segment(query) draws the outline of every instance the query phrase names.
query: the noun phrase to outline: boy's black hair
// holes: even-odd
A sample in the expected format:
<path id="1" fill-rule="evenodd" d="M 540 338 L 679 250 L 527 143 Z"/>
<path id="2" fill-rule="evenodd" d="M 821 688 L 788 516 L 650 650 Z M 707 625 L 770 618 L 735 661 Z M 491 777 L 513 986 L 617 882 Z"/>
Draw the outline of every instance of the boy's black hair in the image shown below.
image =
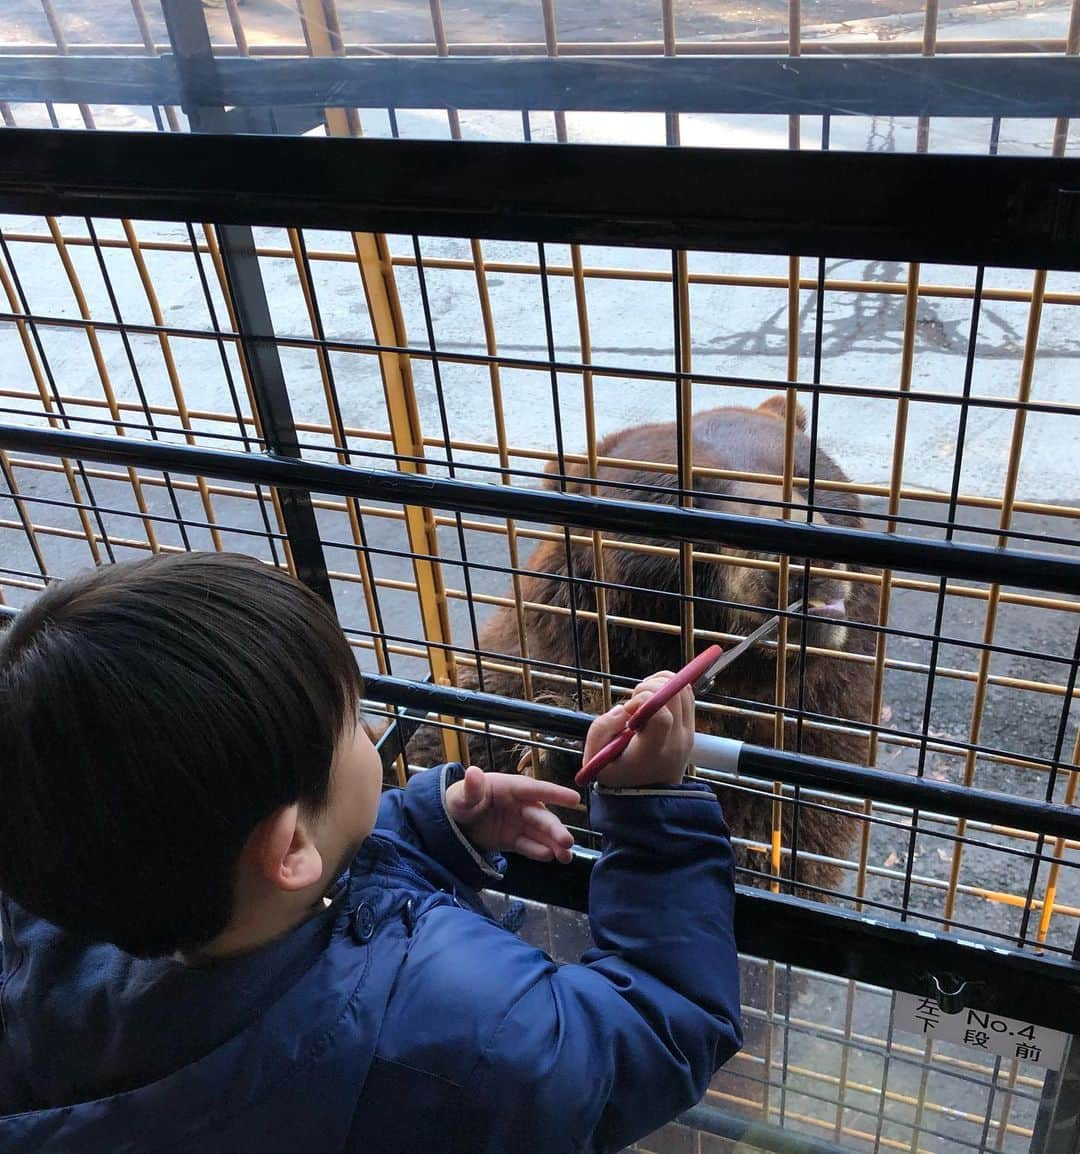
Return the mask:
<path id="1" fill-rule="evenodd" d="M 298 802 L 314 813 L 326 802 L 333 748 L 354 714 L 363 686 L 352 652 L 329 606 L 289 575 L 246 556 L 191 552 L 108 566 L 52 586 L 23 610 L 0 638 L 0 890 L 36 914 L 92 939 L 110 941 L 135 955 L 152 956 L 198 947 L 221 933 L 230 918 L 237 860 L 255 824 L 278 808 Z"/>

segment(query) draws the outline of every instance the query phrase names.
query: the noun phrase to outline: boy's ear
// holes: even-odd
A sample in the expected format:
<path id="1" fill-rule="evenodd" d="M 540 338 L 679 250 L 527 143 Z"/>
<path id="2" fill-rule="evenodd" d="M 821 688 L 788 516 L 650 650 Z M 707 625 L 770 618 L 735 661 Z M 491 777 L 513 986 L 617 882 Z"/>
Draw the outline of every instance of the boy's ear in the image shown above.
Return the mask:
<path id="1" fill-rule="evenodd" d="M 249 837 L 241 856 L 257 875 L 283 891 L 295 891 L 314 885 L 322 876 L 323 863 L 310 831 L 300 812 L 298 803 L 276 810 L 258 823 Z"/>

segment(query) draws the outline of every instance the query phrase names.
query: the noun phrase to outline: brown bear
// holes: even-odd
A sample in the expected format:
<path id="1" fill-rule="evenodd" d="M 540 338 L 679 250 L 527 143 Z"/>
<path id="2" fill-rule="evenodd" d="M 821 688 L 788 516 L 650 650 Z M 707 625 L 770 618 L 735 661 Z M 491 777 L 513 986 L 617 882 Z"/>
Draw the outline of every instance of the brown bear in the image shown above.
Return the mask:
<path id="1" fill-rule="evenodd" d="M 695 548 L 724 557 L 724 561 L 694 563 L 694 628 L 744 636 L 766 620 L 777 607 L 803 597 L 831 615 L 810 619 L 808 648 L 873 653 L 873 632 L 849 627 L 852 622 L 876 622 L 877 585 L 845 579 L 845 566 L 832 565 L 828 576 L 814 576 L 804 592 L 802 561 L 791 558 L 789 593 L 778 599 L 776 568 L 758 568 L 746 562 L 776 560 L 776 554 L 717 546 Z M 524 602 L 569 608 L 572 590 L 578 611 L 576 648 L 569 614 L 524 609 L 528 658 L 564 667 L 561 681 L 543 677 L 543 666 L 533 671 L 533 697 L 569 708 L 579 707 L 564 668 L 600 669 L 593 544 L 573 543 L 571 583 L 563 541 L 544 541 L 525 563 L 521 589 Z M 617 617 L 678 626 L 681 617 L 679 557 L 608 547 L 603 550 L 610 670 L 631 683 L 658 669 L 678 669 L 683 663 L 679 630 L 659 632 L 610 620 Z M 785 398 L 775 395 L 757 408 L 721 407 L 694 416 L 692 460 L 695 467 L 774 475 L 784 473 Z M 869 722 L 874 691 L 871 665 L 807 652 L 801 706 L 809 713 L 841 721 Z M 797 879 L 808 887 L 835 888 L 842 877 L 839 868 L 803 856 L 844 857 L 858 832 L 856 819 L 839 809 L 805 806 L 798 817 Z M 697 477 L 693 508 L 779 519 L 780 487 L 775 483 Z M 707 697 L 722 702 L 775 703 L 776 646 L 758 645 L 725 671 Z M 677 505 L 675 473 L 605 465 L 599 468 L 595 491 L 599 497 Z M 615 432 L 598 443 L 599 457 L 673 464 L 676 460 L 676 428 L 668 422 Z M 720 787 L 719 793 L 733 834 L 767 846 L 771 842 L 772 802 L 768 797 Z M 698 730 L 773 747 L 775 721 L 748 708 L 731 711 L 699 710 Z M 801 746 L 806 754 L 865 763 L 868 744 L 863 736 L 804 725 Z M 511 607 L 500 607 L 484 625 L 479 639 L 481 651 L 507 655 L 506 665 L 521 655 L 517 614 Z M 845 491 L 817 490 L 815 519 L 850 528 L 862 528 L 858 497 Z M 509 741 L 472 740 L 471 756 L 485 769 L 516 770 L 523 750 Z M 443 760 L 438 730 L 424 726 L 407 746 L 411 763 L 424 766 Z M 485 691 L 521 698 L 525 689 L 520 673 L 491 668 L 484 662 Z M 738 848 L 743 883 L 768 884 L 769 854 Z M 540 774 L 570 783 L 581 758 L 557 753 L 543 758 Z M 802 409 L 798 409 L 794 475 L 807 478 L 812 454 Z M 800 652 L 788 649 L 786 698 L 789 709 L 800 706 Z M 845 474 L 819 446 L 815 460 L 816 479 L 846 481 Z M 567 491 L 592 492 L 583 466 L 572 466 Z M 642 536 L 605 534 L 605 541 L 671 544 Z M 476 667 L 460 666 L 459 685 L 477 687 Z M 792 806 L 784 805 L 784 845 L 790 844 Z M 599 693 L 592 692 L 579 705 L 590 712 L 599 711 Z M 795 723 L 786 722 L 784 746 L 796 748 Z M 788 626 L 788 645 L 800 641 L 798 623 Z M 793 500 L 806 502 L 806 493 L 797 489 Z"/>

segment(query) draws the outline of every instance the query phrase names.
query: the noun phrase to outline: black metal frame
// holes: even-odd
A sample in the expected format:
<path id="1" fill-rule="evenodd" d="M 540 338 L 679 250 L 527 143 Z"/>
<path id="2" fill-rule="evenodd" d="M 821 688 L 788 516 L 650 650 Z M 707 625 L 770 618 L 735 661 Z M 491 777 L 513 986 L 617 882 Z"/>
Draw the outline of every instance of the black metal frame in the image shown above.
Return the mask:
<path id="1" fill-rule="evenodd" d="M 1066 117 L 1080 114 L 1079 61 L 1065 56 L 1010 56 L 1008 90 L 1000 86 L 1000 58 L 944 56 L 802 56 L 795 67 L 788 56 L 602 56 L 587 58 L 472 57 L 216 58 L 193 75 L 188 61 L 170 55 L 109 57 L 69 55 L 0 55 L 0 100 L 138 105 L 222 106 L 266 111 L 268 94 L 272 94 L 272 109 L 311 109 L 316 124 L 325 106 L 372 108 L 457 108 L 483 110 L 613 111 L 796 115 L 935 117 Z"/>
<path id="2" fill-rule="evenodd" d="M 0 447 L 273 485 L 281 496 L 289 540 L 304 580 L 330 596 L 309 494 L 312 490 L 608 530 L 641 529 L 641 505 L 445 480 L 303 461 L 280 375 L 249 226 L 288 225 L 530 240 L 1080 269 L 1080 161 L 1066 160 L 560 146 L 92 134 L 18 130 L 0 133 L 0 211 L 214 221 L 240 312 L 238 327 L 269 452 L 244 454 L 0 425 Z M 996 92 L 998 61 L 946 58 L 803 57 L 795 69 L 787 57 L 569 60 L 381 59 L 268 60 L 214 59 L 198 6 L 164 0 L 176 57 L 123 59 L 0 56 L 0 100 L 182 105 L 197 130 L 253 127 L 282 108 L 298 131 L 321 121 L 321 105 L 728 112 L 806 115 L 1080 116 L 1076 59 L 1010 59 L 1010 92 Z M 974 1003 L 1080 1035 L 1080 965 L 1060 958 L 990 945 L 755 890 L 739 890 L 736 929 L 743 952 L 897 989 L 926 994 L 930 976 L 963 978 Z M 776 551 L 1067 593 L 1080 588 L 1080 559 L 840 530 L 818 525 L 773 522 L 767 537 Z M 1042 834 L 1078 836 L 1080 818 L 1074 810 L 746 746 L 740 768 L 766 779 L 842 790 L 962 817 L 998 816 Z M 586 714 L 370 676 L 370 699 L 580 737 Z M 763 544 L 761 520 L 653 506 L 649 530 L 672 540 Z M 507 892 L 584 910 L 592 858 L 582 852 L 568 869 L 557 872 L 517 861 L 504 882 Z M 698 1107 L 681 1122 L 774 1150 L 838 1152 L 840 1148 Z M 1076 1127 L 1076 1083 L 1067 1071 L 1046 1086 L 1070 1099 L 1046 1111 L 1063 1127 Z M 269 85 L 276 108 L 264 108 Z"/>
<path id="3" fill-rule="evenodd" d="M 314 138 L 16 129 L 0 132 L 0 204 L 5 212 L 219 222 L 605 245 L 806 255 L 1080 271 L 1080 159 L 744 150 Z"/>
<path id="4" fill-rule="evenodd" d="M 273 453 L 249 453 L 157 442 L 152 445 L 63 430 L 0 424 L 0 446 L 27 452 L 156 467 L 394 503 L 420 505 L 482 515 L 505 516 L 560 525 L 707 544 L 718 543 L 904 571 L 998 583 L 1049 592 L 1074 593 L 1080 586 L 1080 558 L 840 528 L 818 523 L 770 521 L 764 528 L 759 518 L 695 509 L 650 505 L 648 520 L 643 520 L 640 503 L 434 477 L 309 460 Z M 0 191 L 0 212 L 5 203 Z"/>
<path id="5" fill-rule="evenodd" d="M 221 256 L 236 314 L 236 324 L 264 443 L 274 456 L 298 460 L 301 455 L 299 440 L 256 248 L 253 231 L 249 224 L 224 222 L 217 230 Z M 216 85 L 216 63 L 202 6 L 168 3 L 163 9 L 177 61 L 185 108 L 195 130 L 221 131 L 227 128 L 223 99 Z M 333 607 L 333 594 L 309 491 L 288 485 L 275 489 L 297 576 Z"/>
<path id="6" fill-rule="evenodd" d="M 1063 221 L 1080 190 L 1080 162 L 989 158 L 619 149 L 595 147 L 179 136 L 17 130 L 0 133 L 0 211 L 213 220 L 217 225 L 299 225 L 571 241 L 879 256 L 888 251 L 945 263 L 965 255 L 986 264 L 1080 267 L 1080 239 L 1062 239 Z M 818 969 L 923 993 L 929 974 L 958 973 L 979 987 L 982 1005 L 993 1008 L 999 998 L 1032 1020 L 1080 1032 L 1080 967 L 1027 952 L 983 946 L 860 915 L 806 908 L 791 899 L 749 891 L 740 897 L 742 948 Z M 613 531 L 643 531 L 641 504 L 302 460 L 287 439 L 267 453 L 246 453 L 3 425 L 0 444 L 9 449 L 263 483 L 291 491 L 314 491 Z M 762 520 L 683 508 L 650 506 L 648 532 L 670 540 L 765 545 L 779 552 L 1061 592 L 1080 588 L 1080 558 L 839 529 L 826 525 Z M 842 790 L 969 817 L 999 815 L 1037 832 L 1078 835 L 1080 816 L 1059 806 L 968 792 L 942 784 L 752 748 L 745 769 L 767 779 Z M 581 736 L 585 716 L 371 677 L 372 698 Z M 521 865 L 509 878 L 513 890 L 562 905 L 583 907 L 589 861 L 555 878 Z M 920 192 L 940 205 L 916 238 L 906 230 Z M 1038 973 L 1042 989 L 1026 995 L 1016 977 Z M 253 351 L 266 346 L 268 333 L 254 326 Z M 601 206 L 592 204 L 593 186 L 612 190 Z M 672 180 L 687 193 L 673 204 L 667 192 Z M 746 224 L 751 215 L 771 220 L 765 229 Z M 761 205 L 761 189 L 774 189 L 774 201 Z M 851 205 L 836 202 L 851 181 Z M 902 198 L 906 211 L 893 219 L 892 206 Z M 527 189 L 535 189 L 533 205 L 521 201 Z M 655 182 L 641 177 L 655 170 L 665 174 Z"/>

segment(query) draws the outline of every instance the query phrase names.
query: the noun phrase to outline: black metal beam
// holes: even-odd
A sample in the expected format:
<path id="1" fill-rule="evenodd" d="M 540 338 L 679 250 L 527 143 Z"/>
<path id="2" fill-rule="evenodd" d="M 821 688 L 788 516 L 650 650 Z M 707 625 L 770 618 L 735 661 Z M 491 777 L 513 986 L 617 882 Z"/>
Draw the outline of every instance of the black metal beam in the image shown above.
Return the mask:
<path id="1" fill-rule="evenodd" d="M 203 113 L 215 119 L 221 116 L 225 102 L 220 86 L 216 61 L 202 4 L 194 4 L 187 0 L 161 0 L 162 10 L 175 59 L 177 81 L 182 95 L 180 103 L 193 122 Z M 213 126 L 204 123 L 203 128 L 214 130 Z"/>
<path id="2" fill-rule="evenodd" d="M 24 426 L 0 423 L 0 448 L 49 456 L 75 458 L 256 483 L 280 485 L 365 499 L 621 533 L 631 536 L 734 546 L 912 572 L 1070 594 L 1080 589 L 1080 558 L 840 528 L 822 523 L 771 520 L 702 510 L 595 498 L 540 489 L 510 487 L 256 453 L 246 453 Z"/>
<path id="3" fill-rule="evenodd" d="M 832 791 L 963 818 L 1005 824 L 1052 836 L 1080 839 L 1080 809 L 932 780 L 908 776 L 838 761 L 743 743 L 738 762 L 739 775 Z M 543 733 L 581 739 L 594 718 L 586 713 L 474 691 L 365 673 L 365 693 L 369 699 L 413 710 L 513 725 Z"/>
<path id="4" fill-rule="evenodd" d="M 252 229 L 249 225 L 221 222 L 216 229 L 237 329 L 262 435 L 269 451 L 276 456 L 298 460 L 301 455 L 297 431 Z M 183 106 L 194 131 L 226 129 L 226 113 L 216 88 L 215 60 L 203 6 L 184 0 L 161 0 L 184 94 Z M 302 487 L 278 486 L 277 493 L 292 560 L 298 577 L 334 609 L 334 599 L 310 492 Z"/>
<path id="5" fill-rule="evenodd" d="M 769 1123 L 743 1117 L 707 1104 L 703 1102 L 678 1116 L 675 1121 L 684 1126 L 718 1136 L 735 1143 L 736 1151 L 742 1150 L 767 1151 L 771 1154 L 852 1154 L 851 1148 Z"/>
<path id="6" fill-rule="evenodd" d="M 198 135 L 17 129 L 0 132 L 0 211 L 6 212 L 345 229 L 538 241 L 752 252 L 1036 268 L 1080 269 L 1080 159 L 762 150 L 744 150 Z"/>
<path id="7" fill-rule="evenodd" d="M 792 897 L 739 886 L 737 894 L 735 932 L 739 953 L 775 960 L 803 968 L 917 994 L 931 993 L 930 975 L 966 982 L 965 1006 L 998 1012 L 1070 1033 L 1080 1033 L 1080 964 L 1054 955 L 1010 948 L 888 919 L 867 916 Z M 521 898 L 583 911 L 587 910 L 589 879 L 596 855 L 577 852 L 569 865 L 539 863 L 513 856 L 504 879 L 492 887 Z M 943 980 L 946 989 L 955 983 Z"/>
<path id="8" fill-rule="evenodd" d="M 1080 112 L 1080 60 L 1063 56 L 993 58 L 981 57 L 803 57 L 796 62 L 781 56 L 576 58 L 353 58 L 320 60 L 317 70 L 308 68 L 309 61 L 222 59 L 218 73 L 229 103 L 262 103 L 271 91 L 275 103 L 411 108 L 446 107 L 506 110 L 524 109 L 768 114 L 1020 117 L 1072 116 Z"/>
<path id="9" fill-rule="evenodd" d="M 144 55 L 82 56 L 75 55 L 37 56 L 10 55 L 0 56 L 0 99 L 6 102 L 112 104 L 131 106 L 180 105 L 184 97 L 176 62 L 173 56 L 152 57 Z"/>
<path id="10" fill-rule="evenodd" d="M 1080 116 L 1080 60 L 1065 56 L 805 56 L 794 62 L 785 55 L 684 57 L 640 56 L 572 58 L 486 57 L 214 58 L 213 67 L 186 84 L 174 58 L 75 56 L 0 56 L 0 100 L 85 103 L 226 105 L 248 108 L 267 106 L 317 108 L 325 106 L 515 110 L 678 112 L 745 114 L 1050 118 Z"/>

